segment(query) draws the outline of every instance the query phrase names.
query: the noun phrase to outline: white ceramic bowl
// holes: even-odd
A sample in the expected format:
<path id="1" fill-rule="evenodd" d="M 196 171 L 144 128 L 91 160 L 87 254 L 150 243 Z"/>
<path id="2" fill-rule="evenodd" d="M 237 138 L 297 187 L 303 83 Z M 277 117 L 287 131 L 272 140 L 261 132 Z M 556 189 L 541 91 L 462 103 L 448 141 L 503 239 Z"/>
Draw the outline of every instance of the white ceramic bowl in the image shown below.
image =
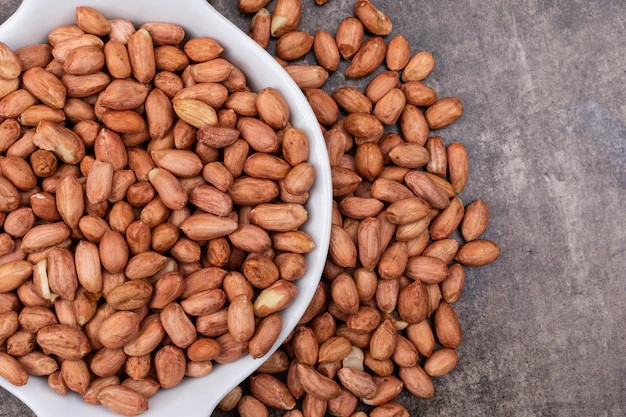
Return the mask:
<path id="1" fill-rule="evenodd" d="M 310 142 L 310 161 L 315 167 L 317 176 L 307 206 L 309 217 L 304 229 L 315 239 L 316 249 L 307 256 L 308 267 L 305 276 L 296 282 L 299 292 L 293 304 L 282 313 L 284 328 L 272 352 L 278 347 L 295 326 L 307 307 L 317 287 L 324 265 L 329 242 L 332 202 L 331 175 L 324 141 L 315 116 L 299 88 L 274 59 L 240 30 L 215 10 L 204 0 L 24 0 L 19 8 L 0 28 L 0 40 L 14 49 L 30 44 L 46 42 L 47 33 L 58 25 L 75 23 L 75 6 L 86 5 L 93 6 L 109 18 L 126 18 L 138 25 L 145 22 L 157 21 L 181 24 L 189 36 L 208 36 L 218 40 L 225 49 L 224 57 L 234 63 L 246 74 L 250 87 L 257 91 L 266 87 L 274 87 L 283 94 L 290 108 L 292 124 L 306 132 Z M 150 408 L 144 415 L 148 417 L 197 417 L 210 415 L 222 397 L 260 366 L 265 358 L 254 360 L 248 356 L 230 364 L 216 366 L 211 374 L 202 378 L 187 378 L 176 388 L 160 391 L 150 399 Z M 45 378 L 31 377 L 27 385 L 17 388 L 0 378 L 0 385 L 19 398 L 40 417 L 67 416 L 87 416 L 110 417 L 114 415 L 102 406 L 86 405 L 78 395 L 59 396 L 50 389 Z"/>

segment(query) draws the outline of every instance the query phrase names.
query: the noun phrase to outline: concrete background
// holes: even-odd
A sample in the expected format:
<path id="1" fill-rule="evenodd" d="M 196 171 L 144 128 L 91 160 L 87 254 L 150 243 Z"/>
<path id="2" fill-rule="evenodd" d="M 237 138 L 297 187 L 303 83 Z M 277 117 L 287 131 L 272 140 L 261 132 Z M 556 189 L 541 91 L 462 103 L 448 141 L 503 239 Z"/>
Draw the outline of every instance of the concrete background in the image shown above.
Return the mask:
<path id="1" fill-rule="evenodd" d="M 464 295 L 456 306 L 465 334 L 456 371 L 436 381 L 436 398 L 428 402 L 405 395 L 400 398 L 414 416 L 509 416 L 616 417 L 626 415 L 626 263 L 625 259 L 626 153 L 626 2 L 607 0 L 526 0 L 510 1 L 400 0 L 393 2 L 378 1 L 394 20 L 394 32 L 408 37 L 414 51 L 427 50 L 434 53 L 438 66 L 426 82 L 441 94 L 462 97 L 466 112 L 461 120 L 441 133 L 447 141 L 459 140 L 469 148 L 472 177 L 462 197 L 466 203 L 481 196 L 491 208 L 492 220 L 486 236 L 500 244 L 503 256 L 492 266 L 469 272 Z M 312 33 L 321 26 L 332 33 L 343 18 L 351 14 L 352 0 L 332 0 L 324 7 L 316 7 L 312 0 L 303 0 L 306 12 L 302 27 Z M 0 417 L 31 416 L 29 410 L 0 389 Z M 237 13 L 235 0 L 213 0 L 214 6 L 247 32 L 249 20 Z M 3 0 L 0 9 L 0 20 L 6 19 L 20 3 L 16 0 Z M 344 84 L 343 71 L 337 72 L 326 86 L 330 90 Z M 370 78 L 351 84 L 363 87 Z"/>

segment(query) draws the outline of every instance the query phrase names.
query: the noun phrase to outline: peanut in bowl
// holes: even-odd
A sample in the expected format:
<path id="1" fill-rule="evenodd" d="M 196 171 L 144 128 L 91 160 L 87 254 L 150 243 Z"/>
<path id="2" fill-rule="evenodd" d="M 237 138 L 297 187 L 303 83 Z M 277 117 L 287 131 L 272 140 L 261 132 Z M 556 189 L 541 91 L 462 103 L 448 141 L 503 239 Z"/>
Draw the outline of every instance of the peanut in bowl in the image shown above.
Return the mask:
<path id="1" fill-rule="evenodd" d="M 2 74 L 6 80 L 21 78 L 24 85 L 15 87 L 18 105 L 30 104 L 14 116 L 6 107 L 6 128 L 18 127 L 16 143 L 30 145 L 32 150 L 6 147 L 3 163 L 3 192 L 18 198 L 5 200 L 4 212 L 15 218 L 9 224 L 33 224 L 31 230 L 11 231 L 9 238 L 21 244 L 25 259 L 16 259 L 4 273 L 19 286 L 7 284 L 2 294 L 17 293 L 25 300 L 59 296 L 51 317 L 33 304 L 31 327 L 26 313 L 12 337 L 12 351 L 33 342 L 41 362 L 59 361 L 57 365 L 67 376 L 92 374 L 108 375 L 107 363 L 118 361 L 119 369 L 139 375 L 146 366 L 139 358 L 120 365 L 128 357 L 146 357 L 145 347 L 124 339 L 155 327 L 167 340 L 152 361 L 161 363 L 161 376 L 151 375 L 163 388 L 151 400 L 145 415 L 208 416 L 222 397 L 260 366 L 296 325 L 315 292 L 325 260 L 329 241 L 332 191 L 327 154 L 315 115 L 295 83 L 270 56 L 205 2 L 201 0 L 133 2 L 97 0 L 88 4 L 108 19 L 127 19 L 135 23 L 132 31 L 120 23 L 110 38 L 123 38 L 124 28 L 136 34 L 127 39 L 131 74 L 124 74 L 124 59 L 101 62 L 100 51 L 108 40 L 97 15 L 87 15 L 81 53 L 52 49 L 52 58 L 64 65 L 42 69 L 31 68 Z M 214 309 L 231 316 L 228 340 L 216 343 L 227 350 L 252 338 L 256 319 L 272 316 L 266 327 L 276 328 L 277 317 L 263 306 L 275 302 L 274 292 L 264 292 L 269 287 L 291 294 L 293 302 L 280 313 L 282 328 L 271 348 L 258 343 L 248 349 L 259 359 L 246 355 L 231 364 L 218 364 L 204 377 L 179 380 L 176 362 L 196 358 L 186 369 L 187 375 L 203 375 L 212 367 L 203 361 L 217 345 L 209 340 L 220 338 L 212 317 L 203 319 L 208 341 L 194 344 L 199 318 L 214 315 Z M 13 50 L 43 42 L 53 28 L 74 23 L 79 1 L 25 0 L 15 14 L 0 27 L 0 40 Z M 63 414 L 112 415 L 105 407 L 88 405 L 76 394 L 60 396 L 50 389 L 45 378 L 31 377 L 24 386 L 16 387 L 0 377 L 0 383 L 40 416 Z M 153 40 L 149 29 L 133 31 L 148 22 L 167 22 L 182 27 L 187 38 L 208 37 L 212 39 L 178 50 L 169 39 Z M 290 252 L 307 261 L 304 276 L 292 282 L 283 278 L 287 256 Z M 92 341 L 80 330 L 99 314 L 116 318 L 104 321 L 95 334 L 106 345 L 92 354 Z M 109 389 L 113 410 L 127 414 L 135 413 L 132 394 Z M 182 81 L 221 85 L 202 91 L 200 86 L 175 99 L 177 78 Z M 186 278 L 225 261 L 224 269 L 242 270 L 225 281 L 213 273 Z M 96 302 L 99 312 L 89 311 L 103 285 L 98 283 L 98 258 L 110 290 Z M 3 373 L 15 376 L 14 364 L 2 353 Z M 66 72 L 64 103 L 53 89 Z M 80 391 L 91 381 L 78 378 L 64 383 Z M 140 317 L 148 310 L 166 315 L 166 320 Z M 84 208 L 76 211 L 75 201 L 85 187 Z M 239 253 L 241 265 L 224 257 L 229 250 Z M 273 257 L 246 257 L 261 247 Z M 220 360 L 227 363 L 245 353 L 233 348 L 233 354 Z M 98 119 L 74 129 L 82 121 L 89 121 L 89 105 Z M 142 63 L 151 59 L 158 63 L 155 73 Z M 286 129 L 284 103 L 294 130 Z M 105 301 L 117 307 L 108 312 L 100 312 Z M 308 161 L 302 153 L 303 136 L 308 144 Z M 235 66 L 243 74 L 226 81 Z M 72 171 L 56 182 L 58 169 Z M 15 175 L 27 168 L 35 177 Z M 252 91 L 265 92 L 256 96 L 245 90 L 246 80 Z M 54 201 L 55 197 L 71 203 L 67 207 Z M 207 60 L 213 48 L 224 50 Z M 155 297 L 165 292 L 175 298 Z M 185 58 L 193 64 L 186 72 Z M 175 261 L 182 276 L 174 274 Z M 152 91 L 142 85 L 153 82 Z M 196 128 L 199 146 L 194 145 Z"/>

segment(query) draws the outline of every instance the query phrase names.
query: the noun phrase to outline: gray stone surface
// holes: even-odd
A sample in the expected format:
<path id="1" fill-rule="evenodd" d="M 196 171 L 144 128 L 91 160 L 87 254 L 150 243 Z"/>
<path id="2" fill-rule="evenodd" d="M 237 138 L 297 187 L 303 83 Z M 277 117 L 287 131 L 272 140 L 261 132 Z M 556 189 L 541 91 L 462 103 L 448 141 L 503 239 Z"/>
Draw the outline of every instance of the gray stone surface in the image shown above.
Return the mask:
<path id="1" fill-rule="evenodd" d="M 407 0 L 386 3 L 385 8 L 395 23 L 394 33 L 402 33 L 409 39 L 414 51 L 433 51 L 438 66 L 426 82 L 441 94 L 462 97 L 465 108 L 463 119 L 440 133 L 447 141 L 458 140 L 467 145 L 471 159 L 471 179 L 462 199 L 467 202 L 482 196 L 491 208 L 492 220 L 487 236 L 502 246 L 502 257 L 492 266 L 469 272 L 465 292 L 456 307 L 465 333 L 456 371 L 436 381 L 436 398 L 429 402 L 404 395 L 399 400 L 410 408 L 412 416 L 502 416 L 617 417 L 626 415 L 626 307 L 625 262 L 626 228 L 624 221 L 626 198 L 626 3 L 620 1 L 491 0 L 487 1 L 424 0 L 419 2 Z M 321 26 L 332 33 L 342 18 L 351 14 L 352 0 L 332 0 L 321 9 L 310 0 L 304 0 L 306 12 L 302 27 L 311 32 Z M 0 417 L 30 416 L 24 406 L 2 390 L 0 394 Z M 235 0 L 214 0 L 215 6 L 246 31 L 249 21 L 236 12 Z M 2 1 L 0 17 L 3 21 L 17 6 L 18 0 Z M 341 70 L 330 79 L 328 89 L 345 84 Z M 363 87 L 367 80 L 352 84 Z"/>

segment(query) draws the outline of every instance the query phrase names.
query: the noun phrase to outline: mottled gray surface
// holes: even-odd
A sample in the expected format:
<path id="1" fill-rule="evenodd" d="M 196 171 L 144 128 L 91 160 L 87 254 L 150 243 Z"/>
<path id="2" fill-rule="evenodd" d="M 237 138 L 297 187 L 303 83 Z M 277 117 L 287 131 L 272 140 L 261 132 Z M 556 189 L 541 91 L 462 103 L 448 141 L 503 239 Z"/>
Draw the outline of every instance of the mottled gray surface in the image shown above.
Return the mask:
<path id="1" fill-rule="evenodd" d="M 464 331 L 459 367 L 452 373 L 436 381 L 436 398 L 430 402 L 404 396 L 399 400 L 409 407 L 413 416 L 543 416 L 616 417 L 626 415 L 626 297 L 624 248 L 626 244 L 625 210 L 626 200 L 626 5 L 623 1 L 481 0 L 388 1 L 385 8 L 395 23 L 394 33 L 403 33 L 415 50 L 433 51 L 438 66 L 426 82 L 443 95 L 461 96 L 466 110 L 463 119 L 441 133 L 447 141 L 458 140 L 467 145 L 471 159 L 471 180 L 462 198 L 467 202 L 482 196 L 491 208 L 492 220 L 487 237 L 500 243 L 503 255 L 493 266 L 469 272 L 464 296 L 456 305 Z M 312 0 L 303 0 L 306 6 L 305 29 L 311 32 L 321 26 L 332 33 L 342 18 L 351 14 L 351 0 L 332 0 L 322 8 L 315 7 Z M 4 391 L 0 393 L 0 417 L 30 416 L 26 408 Z M 215 6 L 246 31 L 249 20 L 237 14 L 234 0 L 214 0 Z M 19 2 L 3 0 L 0 12 L 2 21 L 11 14 Z M 345 81 L 338 72 L 329 83 L 329 90 Z"/>

